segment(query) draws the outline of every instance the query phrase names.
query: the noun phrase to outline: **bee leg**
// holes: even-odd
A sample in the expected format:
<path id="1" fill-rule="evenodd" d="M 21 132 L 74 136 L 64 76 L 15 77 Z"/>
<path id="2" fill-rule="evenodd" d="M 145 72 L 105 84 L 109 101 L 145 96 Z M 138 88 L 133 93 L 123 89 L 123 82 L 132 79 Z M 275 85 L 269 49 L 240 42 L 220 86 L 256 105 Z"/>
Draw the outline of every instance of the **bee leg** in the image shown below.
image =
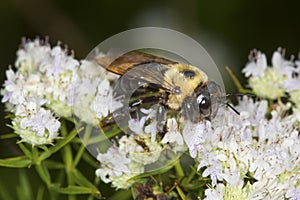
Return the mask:
<path id="1" fill-rule="evenodd" d="M 195 123 L 199 121 L 200 117 L 200 112 L 198 106 L 198 105 L 195 100 L 194 101 L 192 97 L 188 97 L 190 98 L 186 98 L 182 106 L 182 112 L 184 119 L 188 120 Z"/>
<path id="2" fill-rule="evenodd" d="M 135 107 L 132 107 L 128 108 L 120 108 L 118 109 L 101 120 L 99 124 L 100 128 L 105 132 L 107 132 L 116 125 L 118 125 L 120 129 L 124 131 L 128 131 L 128 117 L 136 117 L 137 113 L 137 108 Z M 127 116 L 126 113 L 129 113 L 130 115 L 131 116 Z"/>
<path id="3" fill-rule="evenodd" d="M 158 108 L 157 109 L 156 120 L 157 118 L 157 123 L 156 127 L 158 132 L 161 136 L 163 136 L 165 131 L 164 130 L 166 121 L 166 117 L 167 111 L 166 113 L 166 108 L 163 104 L 159 104 Z"/>

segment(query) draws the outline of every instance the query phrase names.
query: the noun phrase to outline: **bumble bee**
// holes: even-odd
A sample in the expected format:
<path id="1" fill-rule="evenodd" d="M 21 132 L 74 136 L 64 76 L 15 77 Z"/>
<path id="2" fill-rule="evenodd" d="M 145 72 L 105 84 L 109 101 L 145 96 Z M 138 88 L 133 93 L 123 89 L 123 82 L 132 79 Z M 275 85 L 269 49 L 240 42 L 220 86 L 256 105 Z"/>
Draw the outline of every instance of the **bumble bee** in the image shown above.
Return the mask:
<path id="1" fill-rule="evenodd" d="M 104 127 L 113 123 L 117 120 L 121 122 L 125 112 L 129 112 L 132 116 L 137 113 L 140 107 L 150 107 L 154 105 L 158 105 L 156 114 L 157 122 L 157 132 L 164 132 L 164 128 L 167 112 L 183 114 L 184 118 L 196 123 L 203 119 L 211 119 L 216 115 L 220 103 L 224 103 L 225 96 L 222 91 L 220 86 L 214 82 L 209 80 L 207 75 L 200 69 L 191 65 L 180 63 L 150 54 L 139 51 L 131 51 L 113 59 L 108 56 L 99 58 L 95 61 L 108 71 L 121 76 L 114 90 L 116 97 L 123 97 L 128 103 L 128 107 L 123 107 L 115 111 L 101 121 L 99 126 Z"/>

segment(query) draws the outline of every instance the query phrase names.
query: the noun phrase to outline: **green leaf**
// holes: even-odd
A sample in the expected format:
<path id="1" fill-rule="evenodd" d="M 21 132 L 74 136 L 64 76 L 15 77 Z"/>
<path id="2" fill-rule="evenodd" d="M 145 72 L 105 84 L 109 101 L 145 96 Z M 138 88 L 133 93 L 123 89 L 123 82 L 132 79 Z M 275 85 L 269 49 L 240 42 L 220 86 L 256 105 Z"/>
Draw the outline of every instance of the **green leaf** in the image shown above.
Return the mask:
<path id="1" fill-rule="evenodd" d="M 95 158 L 91 156 L 91 154 L 86 151 L 84 151 L 82 158 L 85 162 L 94 168 L 99 168 L 99 166 L 96 162 Z M 74 147 L 77 151 L 79 148 L 80 147 L 76 147 L 74 144 Z"/>
<path id="2" fill-rule="evenodd" d="M 67 144 L 77 135 L 77 131 L 78 131 L 77 129 L 73 129 L 71 133 L 66 137 L 62 139 L 58 142 L 53 147 L 49 148 L 49 151 L 46 151 L 41 153 L 39 159 L 40 157 L 40 161 L 44 160 L 51 156 L 51 155 L 55 153 L 65 146 Z"/>
<path id="3" fill-rule="evenodd" d="M 180 160 L 179 158 L 176 162 L 176 164 L 174 166 L 176 171 L 177 177 L 184 177 L 185 175 L 180 162 Z"/>
<path id="4" fill-rule="evenodd" d="M 77 137 L 75 138 L 70 142 L 72 143 L 81 144 L 82 142 L 81 138 Z"/>
<path id="5" fill-rule="evenodd" d="M 45 186 L 44 185 L 40 185 L 38 189 L 37 194 L 36 200 L 39 200 L 44 199 L 45 190 Z"/>
<path id="6" fill-rule="evenodd" d="M 24 143 L 18 143 L 18 145 L 22 151 L 28 158 L 32 159 L 32 152 L 26 147 Z"/>
<path id="7" fill-rule="evenodd" d="M 71 174 L 73 174 L 75 183 L 76 183 L 81 186 L 84 186 L 95 189 L 96 191 L 97 189 L 97 187 L 92 183 L 78 170 L 74 169 L 73 173 Z"/>
<path id="8" fill-rule="evenodd" d="M 71 146 L 68 144 L 66 144 L 62 150 L 62 152 L 61 150 L 63 160 L 65 164 L 66 170 L 70 171 L 72 168 L 73 158 Z"/>
<path id="9" fill-rule="evenodd" d="M 54 187 L 54 185 L 50 188 L 56 192 L 64 194 L 68 194 L 72 195 L 79 194 L 91 194 L 95 195 L 100 196 L 100 192 L 99 191 L 92 188 L 79 186 L 70 186 L 63 188 L 59 187 L 55 185 Z"/>
<path id="10" fill-rule="evenodd" d="M 179 195 L 182 200 L 186 200 L 186 197 L 184 193 L 178 185 L 177 184 L 176 189 Z"/>
<path id="11" fill-rule="evenodd" d="M 9 190 L 5 187 L 4 186 L 0 180 L 0 199 L 10 200 L 14 200 L 13 199 L 10 193 L 8 192 Z"/>
<path id="12" fill-rule="evenodd" d="M 37 164 L 35 165 L 37 173 L 38 173 L 41 179 L 45 182 L 47 186 L 50 186 L 51 182 L 51 179 L 50 174 L 48 170 L 48 168 L 47 168 L 41 163 L 42 164 Z"/>
<path id="13" fill-rule="evenodd" d="M 26 171 L 22 170 L 20 170 L 19 173 L 19 183 L 21 184 L 17 185 L 16 191 L 17 189 L 17 194 L 19 198 L 17 199 L 30 200 L 35 199 L 33 198 L 33 194 L 30 186 L 31 186 L 29 179 L 26 173 Z"/>
<path id="14" fill-rule="evenodd" d="M 28 167 L 32 164 L 32 160 L 26 156 L 18 156 L 20 157 L 15 157 L 3 159 L 0 159 L 0 166 L 4 167 L 21 168 Z"/>
<path id="15" fill-rule="evenodd" d="M 169 163 L 165 166 L 164 167 L 157 170 L 152 171 L 143 173 L 139 175 L 135 176 L 129 179 L 132 180 L 136 180 L 147 177 L 153 176 L 158 174 L 162 174 L 170 170 L 176 163 L 177 162 L 173 162 Z"/>
<path id="16" fill-rule="evenodd" d="M 65 165 L 61 162 L 56 161 L 52 160 L 45 160 L 44 163 L 45 167 L 47 167 L 49 169 L 64 169 L 65 167 Z"/>
<path id="17" fill-rule="evenodd" d="M 109 196 L 109 200 L 121 200 L 119 199 L 125 200 L 132 199 L 132 194 L 131 190 L 120 190 L 116 192 L 114 192 L 114 193 L 110 198 Z"/>
<path id="18" fill-rule="evenodd" d="M 8 139 L 18 137 L 18 135 L 14 133 L 10 133 L 6 134 L 2 134 L 0 135 L 0 139 Z"/>
<path id="19" fill-rule="evenodd" d="M 79 149 L 77 152 L 76 156 L 74 160 L 73 165 L 72 167 L 75 168 L 76 168 L 76 167 L 81 159 L 81 158 L 83 154 L 85 149 L 85 145 L 87 142 L 87 141 L 90 137 L 92 131 L 92 127 L 91 126 L 87 126 L 84 134 L 83 140 Z"/>

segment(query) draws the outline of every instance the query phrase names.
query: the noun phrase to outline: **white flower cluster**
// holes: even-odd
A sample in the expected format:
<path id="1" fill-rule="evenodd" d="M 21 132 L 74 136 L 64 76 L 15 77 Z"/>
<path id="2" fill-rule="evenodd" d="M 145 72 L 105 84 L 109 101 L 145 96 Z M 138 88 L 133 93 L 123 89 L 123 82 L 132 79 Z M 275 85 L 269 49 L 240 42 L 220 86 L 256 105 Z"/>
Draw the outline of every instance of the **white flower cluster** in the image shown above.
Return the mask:
<path id="1" fill-rule="evenodd" d="M 62 48 L 60 44 L 53 47 L 46 41 L 36 39 L 34 40 L 23 40 L 22 47 L 17 52 L 17 57 L 14 68 L 17 70 L 15 71 L 10 67 L 6 72 L 7 79 L 1 92 L 2 97 L 2 102 L 6 104 L 7 110 L 13 114 L 12 127 L 18 135 L 19 134 L 23 141 L 35 145 L 51 144 L 55 138 L 58 138 L 60 125 L 58 117 L 69 118 L 74 114 L 87 124 L 97 125 L 97 119 L 104 117 L 122 105 L 113 98 L 110 83 L 104 76 L 106 75 L 105 70 L 100 66 L 90 61 L 84 60 L 80 62 L 68 54 L 67 48 Z M 111 78 L 111 76 L 106 77 Z"/>
<path id="2" fill-rule="evenodd" d="M 118 140 L 119 145 L 114 144 L 112 147 L 110 147 L 106 153 L 99 153 L 97 158 L 101 164 L 100 168 L 96 170 L 96 175 L 100 177 L 106 183 L 112 182 L 112 185 L 118 189 L 122 189 L 130 187 L 134 182 L 133 177 L 137 175 L 141 174 L 145 172 L 145 165 L 153 163 L 158 160 L 163 150 L 161 145 L 156 142 L 151 142 L 150 138 L 142 134 L 138 135 L 123 136 Z"/>
<path id="3" fill-rule="evenodd" d="M 116 100 L 113 95 L 113 89 L 110 84 L 110 80 L 114 80 L 118 77 L 108 73 L 105 69 L 98 65 L 94 62 L 86 60 L 82 60 L 80 68 L 77 72 L 79 77 L 77 81 L 73 86 L 74 87 L 73 94 L 74 95 L 73 102 L 73 113 L 82 121 L 88 124 L 96 126 L 98 125 L 100 119 L 107 116 L 110 113 L 121 107 L 122 103 Z"/>
<path id="4" fill-rule="evenodd" d="M 15 63 L 16 73 L 11 68 L 6 71 L 7 79 L 1 92 L 3 96 L 2 102 L 6 103 L 8 111 L 13 113 L 14 117 L 12 122 L 13 128 L 17 134 L 19 134 L 23 141 L 34 145 L 49 144 L 57 137 L 60 126 L 59 120 L 53 115 L 53 110 L 57 116 L 69 117 L 71 114 L 71 108 L 69 103 L 70 86 L 76 79 L 76 70 L 79 65 L 79 62 L 67 54 L 67 50 L 58 45 L 52 48 L 47 42 L 36 39 L 33 41 L 23 41 L 22 48 L 17 51 L 17 58 Z"/>
<path id="5" fill-rule="evenodd" d="M 263 100 L 255 102 L 251 99 L 245 97 L 239 101 L 237 108 L 241 111 L 241 115 L 236 115 L 231 112 L 226 111 L 217 116 L 207 128 L 211 130 L 208 134 L 205 132 L 205 140 L 199 144 L 197 159 L 199 163 L 198 169 L 204 169 L 203 174 L 204 177 L 208 176 L 212 179 L 211 186 L 205 192 L 206 200 L 215 199 L 282 199 L 287 198 L 296 199 L 300 199 L 298 186 L 300 182 L 300 173 L 299 146 L 300 144 L 299 131 L 296 125 L 296 119 L 292 116 L 285 113 L 290 106 L 283 105 L 279 105 L 275 110 L 271 111 L 271 118 L 267 120 L 268 106 L 267 101 Z M 219 122 L 222 121 L 223 125 Z"/>
<path id="6" fill-rule="evenodd" d="M 147 119 L 151 119 L 156 111 L 151 109 L 143 111 L 149 114 L 147 117 L 144 117 L 140 120 L 134 119 L 130 119 L 128 123 L 129 125 L 129 129 L 134 132 L 130 135 L 125 135 L 118 139 L 118 144 L 114 143 L 108 150 L 106 153 L 99 153 L 97 158 L 101 164 L 100 168 L 96 170 L 96 175 L 100 177 L 103 181 L 107 183 L 112 182 L 113 186 L 119 189 L 124 189 L 130 187 L 134 182 L 133 177 L 145 172 L 146 171 L 146 167 L 158 161 L 162 162 L 166 161 L 162 155 L 165 153 L 166 146 L 155 139 L 155 135 L 148 134 L 152 131 L 147 129 L 156 129 L 153 125 L 144 126 Z M 176 127 L 170 127 L 168 123 L 168 128 L 172 130 Z M 146 130 L 150 131 L 146 134 Z M 176 124 L 177 128 L 177 122 L 174 120 Z M 160 166 L 164 168 L 164 165 Z M 156 168 L 149 170 L 155 170 Z"/>
<path id="7" fill-rule="evenodd" d="M 250 61 L 243 70 L 246 77 L 249 77 L 249 84 L 254 93 L 259 97 L 276 100 L 282 97 L 286 97 L 291 101 L 285 104 L 279 100 L 275 103 L 268 105 L 267 100 L 262 100 L 255 102 L 252 99 L 245 97 L 238 102 L 237 109 L 241 111 L 241 115 L 238 116 L 226 111 L 218 115 L 212 122 L 211 126 L 208 127 L 213 134 L 199 144 L 199 149 L 197 157 L 199 164 L 199 169 L 203 169 L 203 176 L 210 176 L 212 181 L 209 187 L 205 192 L 206 200 L 216 199 L 300 199 L 300 162 L 299 157 L 300 153 L 299 149 L 300 145 L 299 127 L 300 85 L 300 78 L 298 75 L 300 71 L 299 61 L 287 60 L 284 59 L 284 52 L 281 48 L 273 54 L 272 61 L 272 67 L 267 67 L 266 55 L 258 51 L 253 51 L 250 57 Z M 289 114 L 292 107 L 293 114 Z M 271 108 L 271 113 L 267 110 Z"/>
<path id="8" fill-rule="evenodd" d="M 295 61 L 293 55 L 290 60 L 285 60 L 285 50 L 281 48 L 277 48 L 279 49 L 273 53 L 272 60 L 272 67 L 267 67 L 267 60 L 265 54 L 255 50 L 251 52 L 249 57 L 250 61 L 242 71 L 246 77 L 250 77 L 249 80 L 249 85 L 255 94 L 260 97 L 272 99 L 276 99 L 281 97 L 288 96 L 295 105 L 293 108 L 294 114 L 300 122 L 300 58 Z"/>

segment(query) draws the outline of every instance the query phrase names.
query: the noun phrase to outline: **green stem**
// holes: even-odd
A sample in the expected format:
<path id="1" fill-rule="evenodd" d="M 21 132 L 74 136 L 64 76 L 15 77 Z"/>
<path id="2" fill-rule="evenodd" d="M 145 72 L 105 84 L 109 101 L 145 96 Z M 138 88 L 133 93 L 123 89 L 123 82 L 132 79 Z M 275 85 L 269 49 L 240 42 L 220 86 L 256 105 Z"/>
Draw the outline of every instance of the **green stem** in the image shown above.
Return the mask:
<path id="1" fill-rule="evenodd" d="M 251 94 L 254 93 L 250 90 L 248 90 L 244 88 L 243 87 L 238 79 L 232 71 L 227 65 L 226 67 L 225 67 L 233 81 L 239 92 L 244 93 L 249 93 Z"/>
<path id="2" fill-rule="evenodd" d="M 227 65 L 225 68 L 228 72 L 232 79 L 239 92 L 242 92 L 244 89 L 238 79 L 232 71 Z"/>
<path id="3" fill-rule="evenodd" d="M 191 170 L 191 171 L 186 181 L 187 184 L 189 184 L 192 180 L 194 177 L 196 173 L 195 170 Z"/>
<path id="4" fill-rule="evenodd" d="M 40 164 L 41 160 L 39 158 L 39 154 L 38 150 L 36 146 L 33 146 L 32 149 L 32 158 L 34 163 L 36 164 Z"/>
<path id="5" fill-rule="evenodd" d="M 180 199 L 185 200 L 186 200 L 186 197 L 184 193 L 178 185 L 177 184 L 176 189 L 180 197 Z"/>
<path id="6" fill-rule="evenodd" d="M 74 182 L 72 174 L 73 168 L 73 158 L 72 151 L 70 143 L 68 143 L 63 147 L 62 152 L 62 156 L 66 167 L 65 168 L 66 173 L 67 177 L 68 186 L 74 185 Z M 68 132 L 65 121 L 62 118 L 61 123 L 61 133 L 63 137 L 66 137 L 68 133 Z M 68 198 L 70 200 L 75 200 L 76 198 L 76 196 L 74 195 L 69 195 Z"/>
<path id="7" fill-rule="evenodd" d="M 46 168 L 40 163 L 41 164 L 36 164 L 35 167 L 37 172 L 41 178 L 47 186 L 49 189 L 51 186 L 51 182 L 50 175 L 47 168 Z"/>
<path id="8" fill-rule="evenodd" d="M 81 144 L 80 148 L 79 149 L 73 162 L 72 167 L 73 169 L 76 168 L 76 167 L 81 159 L 82 156 L 84 152 L 85 148 L 84 144 Z"/>
<path id="9" fill-rule="evenodd" d="M 75 169 L 82 157 L 85 149 L 85 145 L 86 145 L 90 137 L 92 130 L 92 126 L 88 125 L 86 128 L 84 135 L 83 140 L 79 149 L 77 152 L 76 156 L 73 162 L 72 168 Z"/>
<path id="10" fill-rule="evenodd" d="M 175 167 L 174 165 L 176 172 L 176 173 L 179 178 L 184 177 L 184 172 L 180 163 L 180 159 L 179 158 L 176 162 Z"/>
<path id="11" fill-rule="evenodd" d="M 45 189 L 44 185 L 43 185 L 39 186 L 39 187 L 37 191 L 37 195 L 36 200 L 44 199 Z"/>
<path id="12" fill-rule="evenodd" d="M 33 158 L 32 151 L 29 150 L 31 149 L 29 149 L 22 143 L 18 143 L 18 145 L 22 151 L 28 158 L 32 159 Z"/>

